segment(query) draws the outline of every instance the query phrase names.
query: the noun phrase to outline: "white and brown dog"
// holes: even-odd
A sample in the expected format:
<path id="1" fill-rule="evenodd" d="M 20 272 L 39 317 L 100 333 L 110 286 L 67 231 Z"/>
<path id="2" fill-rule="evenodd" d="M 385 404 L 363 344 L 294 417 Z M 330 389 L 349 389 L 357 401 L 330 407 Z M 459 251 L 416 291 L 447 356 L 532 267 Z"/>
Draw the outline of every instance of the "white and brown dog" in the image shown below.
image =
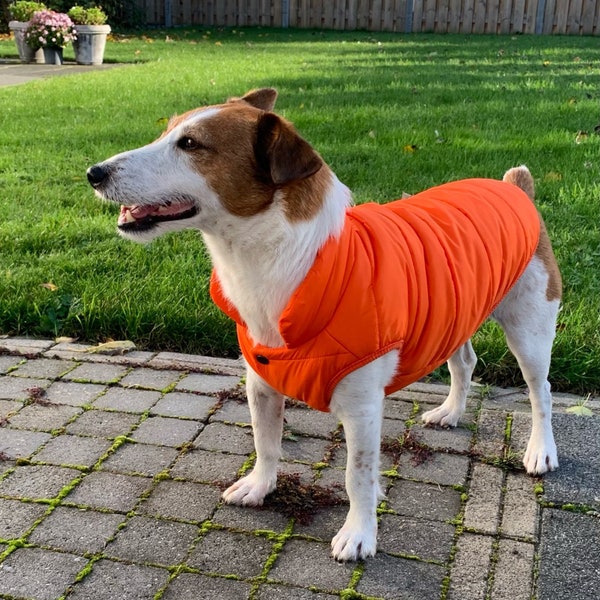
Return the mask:
<path id="1" fill-rule="evenodd" d="M 299 398 L 318 408 L 331 411 L 343 423 L 348 449 L 346 484 L 351 506 L 344 525 L 332 541 L 332 555 L 339 560 L 354 560 L 374 555 L 376 548 L 380 440 L 384 396 L 447 361 L 452 378 L 449 396 L 441 406 L 422 415 L 425 423 L 455 426 L 463 412 L 476 358 L 468 338 L 489 315 L 501 325 L 529 388 L 534 423 L 523 463 L 530 474 L 541 474 L 558 466 L 551 424 L 552 399 L 547 378 L 561 292 L 560 276 L 547 235 L 533 205 L 533 180 L 525 166 L 508 171 L 502 183 L 484 179 L 450 183 L 395 203 L 351 208 L 351 193 L 289 122 L 272 112 L 277 94 L 274 89 L 261 89 L 219 105 L 196 109 L 171 119 L 165 134 L 149 145 L 117 155 L 88 169 L 88 179 L 99 197 L 122 205 L 118 225 L 121 234 L 136 241 L 148 241 L 167 232 L 191 228 L 200 230 L 213 260 L 212 296 L 238 323 L 238 336 L 248 365 L 247 386 L 257 457 L 254 469 L 222 494 L 227 503 L 259 506 L 276 485 L 283 422 L 284 394 Z"/>

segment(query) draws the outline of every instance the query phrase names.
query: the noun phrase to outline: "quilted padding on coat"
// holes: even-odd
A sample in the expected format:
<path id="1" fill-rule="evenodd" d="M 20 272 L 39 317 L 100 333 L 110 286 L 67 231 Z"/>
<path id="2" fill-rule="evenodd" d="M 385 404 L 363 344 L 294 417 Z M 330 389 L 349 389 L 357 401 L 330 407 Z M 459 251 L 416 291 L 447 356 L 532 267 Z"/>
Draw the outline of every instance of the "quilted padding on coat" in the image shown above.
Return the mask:
<path id="1" fill-rule="evenodd" d="M 408 198 L 383 205 L 370 203 L 348 208 L 345 226 L 339 238 L 331 239 L 321 248 L 309 273 L 292 295 L 279 320 L 279 331 L 286 345 L 273 348 L 254 343 L 237 311 L 224 296 L 216 272 L 211 279 L 211 295 L 216 304 L 237 322 L 237 333 L 242 352 L 249 365 L 277 391 L 327 412 L 334 388 L 345 375 L 393 349 L 401 350 L 397 375 L 384 391 L 391 393 L 417 380 L 442 364 L 467 341 L 517 281 L 530 261 L 538 244 L 540 223 L 536 207 L 519 187 L 495 180 L 471 179 L 444 184 Z"/>

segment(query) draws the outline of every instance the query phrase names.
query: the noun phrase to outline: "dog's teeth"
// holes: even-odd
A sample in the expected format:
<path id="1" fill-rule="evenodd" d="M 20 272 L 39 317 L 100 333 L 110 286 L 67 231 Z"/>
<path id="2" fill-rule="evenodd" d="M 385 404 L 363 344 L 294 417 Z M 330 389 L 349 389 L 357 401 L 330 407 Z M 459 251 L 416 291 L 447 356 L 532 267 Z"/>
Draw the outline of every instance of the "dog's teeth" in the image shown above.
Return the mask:
<path id="1" fill-rule="evenodd" d="M 119 217 L 119 224 L 122 224 L 134 222 L 136 220 L 131 213 L 131 211 L 129 207 L 122 206 L 121 211 Z"/>

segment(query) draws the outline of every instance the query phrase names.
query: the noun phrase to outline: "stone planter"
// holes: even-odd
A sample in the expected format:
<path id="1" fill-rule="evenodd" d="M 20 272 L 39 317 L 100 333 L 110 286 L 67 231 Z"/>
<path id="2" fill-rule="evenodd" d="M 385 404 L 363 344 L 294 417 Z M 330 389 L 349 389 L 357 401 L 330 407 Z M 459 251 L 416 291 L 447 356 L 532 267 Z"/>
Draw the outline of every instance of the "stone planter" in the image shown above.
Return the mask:
<path id="1" fill-rule="evenodd" d="M 111 30 L 110 25 L 75 25 L 77 39 L 73 43 L 76 62 L 83 65 L 102 65 L 107 36 Z"/>
<path id="2" fill-rule="evenodd" d="M 9 28 L 13 34 L 21 62 L 27 63 L 31 63 L 33 62 L 43 64 L 45 61 L 42 49 L 34 50 L 25 42 L 25 33 L 29 24 L 28 22 L 10 21 L 9 24 Z"/>
<path id="3" fill-rule="evenodd" d="M 59 65 L 63 65 L 63 48 L 58 46 L 48 46 L 42 48 L 45 61 L 45 64 Z"/>

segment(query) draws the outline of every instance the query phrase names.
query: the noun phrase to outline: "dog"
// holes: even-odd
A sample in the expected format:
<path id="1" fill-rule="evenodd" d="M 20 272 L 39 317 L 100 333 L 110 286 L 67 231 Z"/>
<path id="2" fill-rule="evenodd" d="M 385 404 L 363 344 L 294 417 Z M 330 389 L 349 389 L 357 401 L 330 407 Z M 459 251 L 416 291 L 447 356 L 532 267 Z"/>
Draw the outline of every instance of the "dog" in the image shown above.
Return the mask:
<path id="1" fill-rule="evenodd" d="M 122 205 L 117 228 L 124 237 L 145 243 L 165 233 L 189 228 L 200 230 L 214 265 L 210 293 L 217 304 L 236 321 L 239 341 L 248 366 L 246 383 L 257 458 L 253 470 L 222 493 L 225 503 L 258 506 L 275 487 L 280 456 L 285 394 L 303 400 L 317 409 L 330 410 L 343 425 L 348 451 L 346 486 L 350 504 L 345 523 L 331 542 L 332 556 L 339 561 L 354 561 L 376 554 L 380 441 L 384 395 L 417 379 L 447 360 L 451 377 L 450 393 L 441 406 L 422 414 L 426 424 L 454 427 L 463 413 L 476 358 L 469 338 L 489 315 L 501 325 L 529 388 L 533 427 L 523 462 L 529 474 L 542 474 L 559 466 L 551 422 L 552 402 L 548 374 L 562 282 L 544 225 L 533 204 L 533 178 L 526 167 L 511 168 L 501 181 L 477 179 L 448 183 L 392 204 L 353 206 L 351 193 L 291 123 L 273 112 L 277 91 L 268 87 L 172 118 L 165 131 L 154 143 L 118 154 L 87 169 L 87 176 L 98 197 Z M 391 301 L 384 289 L 391 286 Z"/>

